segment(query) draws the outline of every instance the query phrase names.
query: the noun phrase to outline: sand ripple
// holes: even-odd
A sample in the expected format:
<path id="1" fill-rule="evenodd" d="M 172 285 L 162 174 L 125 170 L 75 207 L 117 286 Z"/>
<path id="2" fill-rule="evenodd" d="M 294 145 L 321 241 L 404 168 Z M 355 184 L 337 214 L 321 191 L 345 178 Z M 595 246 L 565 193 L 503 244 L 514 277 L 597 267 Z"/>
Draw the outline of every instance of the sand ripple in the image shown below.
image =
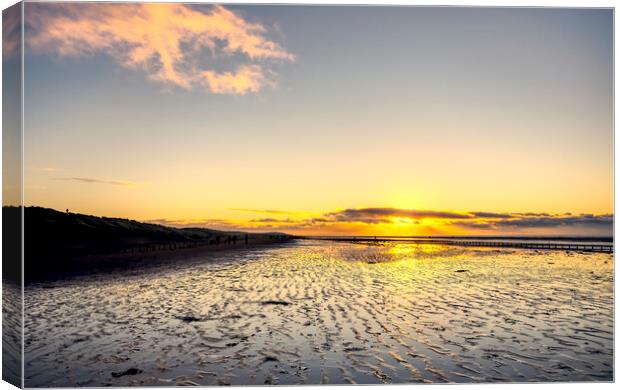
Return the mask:
<path id="1" fill-rule="evenodd" d="M 30 285 L 26 293 L 25 344 L 26 386 L 83 386 L 365 383 L 520 381 L 611 381 L 613 376 L 613 257 L 609 254 L 477 249 L 407 244 L 368 245 L 302 241 L 266 248 L 214 253 L 180 263 L 161 265 L 146 272 L 124 272 Z"/>

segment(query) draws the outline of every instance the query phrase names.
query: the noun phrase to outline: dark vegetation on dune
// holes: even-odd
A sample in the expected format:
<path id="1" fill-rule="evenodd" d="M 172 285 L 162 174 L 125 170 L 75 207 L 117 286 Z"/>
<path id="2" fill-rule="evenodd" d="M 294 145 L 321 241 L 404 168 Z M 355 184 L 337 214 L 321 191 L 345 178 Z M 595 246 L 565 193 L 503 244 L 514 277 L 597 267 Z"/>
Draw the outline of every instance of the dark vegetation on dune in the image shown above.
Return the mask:
<path id="1" fill-rule="evenodd" d="M 2 207 L 3 224 L 2 235 L 2 271 L 3 279 L 9 280 L 13 282 L 21 283 L 21 242 L 20 238 L 22 229 L 20 215 L 20 208 L 16 207 Z"/>
<path id="2" fill-rule="evenodd" d="M 65 272 L 80 268 L 99 267 L 111 264 L 118 265 L 128 261 L 195 248 L 212 249 L 235 247 L 242 247 L 246 245 L 284 241 L 292 237 L 281 233 L 261 233 L 227 232 L 203 228 L 176 228 L 119 218 L 100 217 L 59 211 L 40 207 L 25 207 L 24 214 L 25 278 L 43 275 L 60 271 Z M 20 207 L 3 207 L 4 229 L 14 232 L 20 224 Z M 12 274 L 18 274 L 17 267 L 10 266 Z M 19 241 L 19 234 L 13 234 L 13 241 Z"/>

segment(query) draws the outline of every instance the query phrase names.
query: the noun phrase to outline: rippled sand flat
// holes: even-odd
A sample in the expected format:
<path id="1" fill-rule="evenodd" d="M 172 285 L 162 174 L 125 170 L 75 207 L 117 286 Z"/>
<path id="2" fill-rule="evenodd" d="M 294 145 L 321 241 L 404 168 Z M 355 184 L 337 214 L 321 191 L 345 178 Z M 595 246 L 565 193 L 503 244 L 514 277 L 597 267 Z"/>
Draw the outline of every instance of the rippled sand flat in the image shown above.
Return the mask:
<path id="1" fill-rule="evenodd" d="M 25 349 L 26 386 L 83 386 L 372 383 L 527 381 L 609 381 L 613 379 L 613 257 L 609 254 L 552 251 L 476 249 L 401 243 L 378 245 L 301 241 L 277 246 L 213 253 L 180 263 L 157 266 L 147 271 L 127 271 L 31 285 L 26 288 Z"/>
<path id="2" fill-rule="evenodd" d="M 2 379 L 16 386 L 21 386 L 22 380 L 21 370 L 22 364 L 21 356 L 22 348 L 22 336 L 21 332 L 22 326 L 22 303 L 21 284 L 13 280 L 2 280 L 2 319 L 3 323 L 2 334 Z"/>

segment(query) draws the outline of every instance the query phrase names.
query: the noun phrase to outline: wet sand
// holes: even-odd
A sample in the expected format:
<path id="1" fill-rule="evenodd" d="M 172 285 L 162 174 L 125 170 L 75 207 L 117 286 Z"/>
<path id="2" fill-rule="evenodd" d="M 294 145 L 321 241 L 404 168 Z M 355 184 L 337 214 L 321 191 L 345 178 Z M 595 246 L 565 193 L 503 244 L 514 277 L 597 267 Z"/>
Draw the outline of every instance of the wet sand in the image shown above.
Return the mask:
<path id="1" fill-rule="evenodd" d="M 18 387 L 22 386 L 22 374 L 21 370 L 22 366 L 22 335 L 21 331 L 22 327 L 22 304 L 21 283 L 14 280 L 6 279 L 2 281 L 2 319 L 3 323 L 2 332 L 2 379 Z"/>
<path id="2" fill-rule="evenodd" d="M 86 276 L 28 285 L 25 295 L 25 386 L 89 386 L 368 383 L 576 381 L 611 381 L 613 377 L 613 258 L 612 254 L 516 249 L 487 249 L 394 243 L 376 245 L 307 241 L 297 241 L 268 247 L 208 253 L 184 262 L 162 264 L 149 270 L 138 270 Z"/>

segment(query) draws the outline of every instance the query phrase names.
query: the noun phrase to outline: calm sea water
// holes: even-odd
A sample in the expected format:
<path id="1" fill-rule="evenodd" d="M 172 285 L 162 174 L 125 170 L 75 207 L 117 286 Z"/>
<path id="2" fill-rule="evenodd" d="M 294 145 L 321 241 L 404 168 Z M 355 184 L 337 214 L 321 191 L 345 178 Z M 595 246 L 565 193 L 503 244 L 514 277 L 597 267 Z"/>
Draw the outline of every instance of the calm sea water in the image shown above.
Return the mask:
<path id="1" fill-rule="evenodd" d="M 78 277 L 67 280 L 28 285 L 25 297 L 25 386 L 85 386 L 367 383 L 576 381 L 609 381 L 613 379 L 613 262 L 612 254 L 512 249 L 493 249 L 399 243 L 372 245 L 310 241 L 299 241 L 277 246 L 213 253 L 152 268 Z"/>

